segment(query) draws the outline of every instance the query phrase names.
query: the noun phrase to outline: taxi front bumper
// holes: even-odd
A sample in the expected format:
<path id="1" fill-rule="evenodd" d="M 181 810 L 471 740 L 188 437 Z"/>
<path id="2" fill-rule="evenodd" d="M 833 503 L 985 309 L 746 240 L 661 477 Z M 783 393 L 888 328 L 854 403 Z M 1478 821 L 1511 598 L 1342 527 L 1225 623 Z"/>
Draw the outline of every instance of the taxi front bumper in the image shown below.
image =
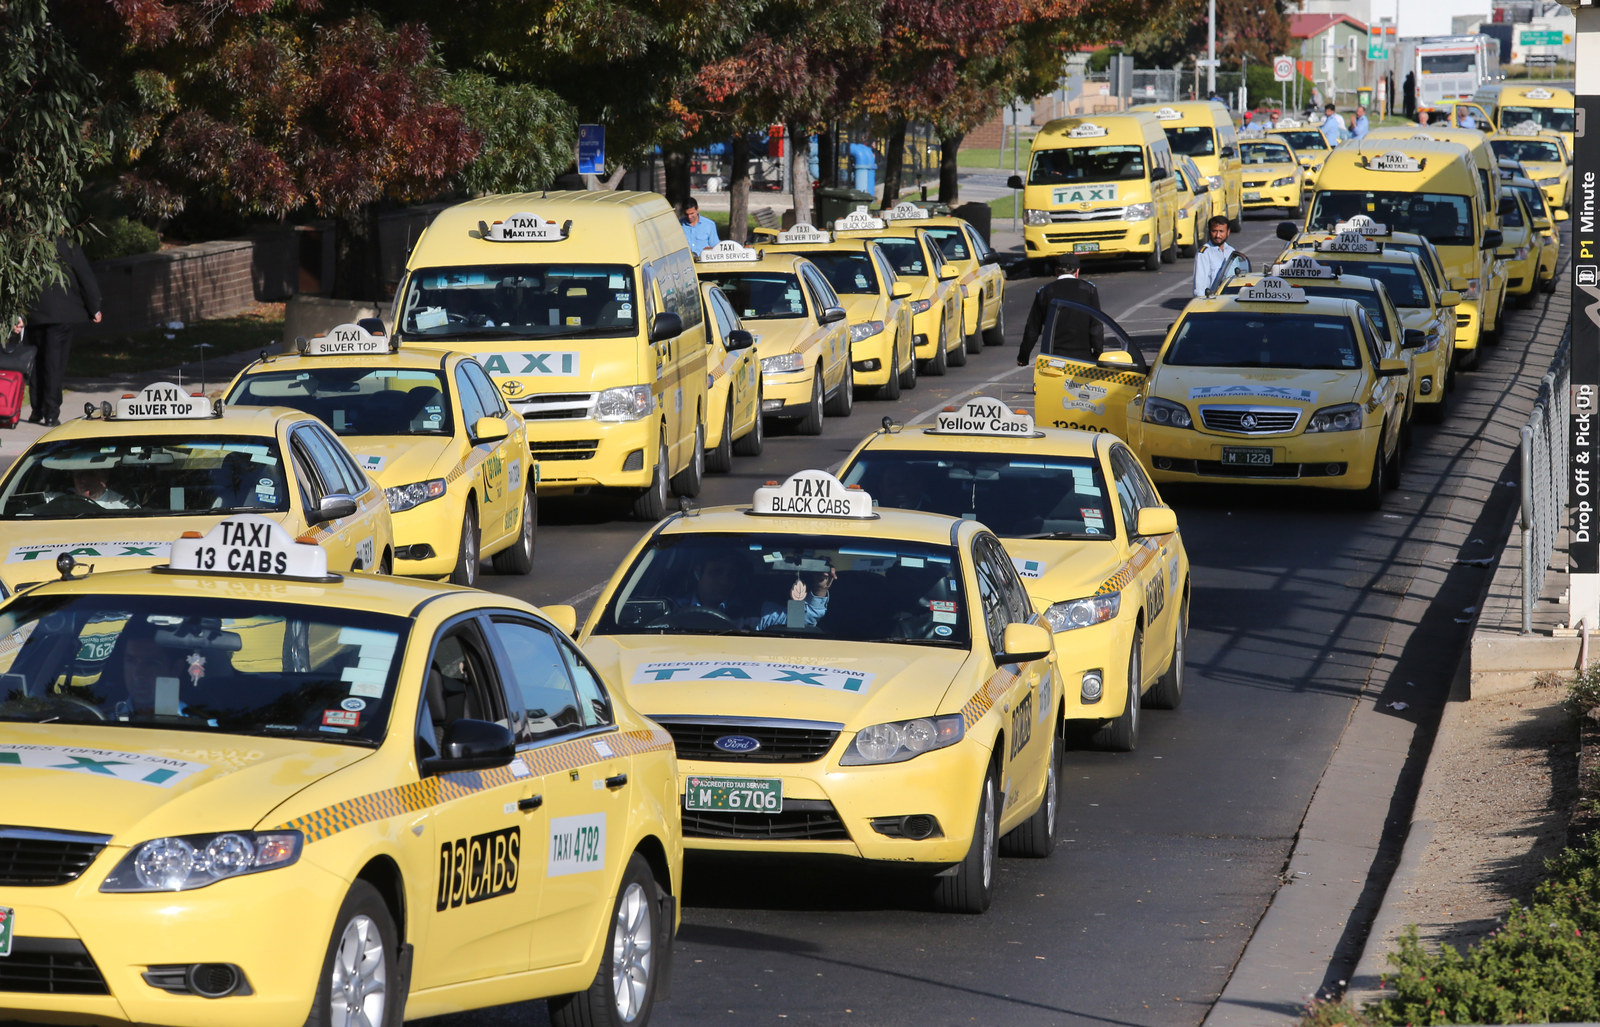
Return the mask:
<path id="1" fill-rule="evenodd" d="M 1414 354 L 1414 402 L 1419 405 L 1439 404 L 1445 402 L 1445 390 L 1450 362 L 1453 357 L 1453 351 L 1442 343 L 1429 350 L 1417 350 Z"/>
<path id="2" fill-rule="evenodd" d="M 918 359 L 931 359 L 936 356 L 943 316 L 943 307 L 935 305 L 925 311 L 913 314 L 912 327 L 914 338 L 913 352 Z M 956 325 L 954 334 L 959 335 L 960 326 Z M 949 332 L 947 327 L 945 338 L 948 344 Z"/>
<path id="3" fill-rule="evenodd" d="M 1381 426 L 1370 426 L 1360 430 L 1283 436 L 1223 436 L 1187 429 L 1176 429 L 1148 423 L 1143 425 L 1143 454 L 1156 482 L 1216 483 L 1231 482 L 1259 485 L 1287 485 L 1349 490 L 1363 489 L 1370 483 Z M 1270 450 L 1271 462 L 1267 464 L 1247 463 L 1224 463 L 1224 449 Z"/>
<path id="4" fill-rule="evenodd" d="M 1510 259 L 1506 259 L 1506 293 L 1512 296 L 1522 296 L 1530 294 L 1537 283 L 1540 262 L 1538 252 L 1534 248 L 1534 244 L 1530 244 L 1528 257 L 1518 263 Z"/>
<path id="5" fill-rule="evenodd" d="M 1112 621 L 1055 633 L 1058 666 L 1065 693 L 1063 716 L 1066 721 L 1099 722 L 1115 718 L 1123 712 L 1129 690 L 1128 671 L 1135 623 L 1134 604 L 1127 602 L 1125 591 L 1124 612 Z M 1097 681 L 1099 690 L 1097 698 L 1088 699 L 1085 692 L 1092 692 Z"/>
<path id="6" fill-rule="evenodd" d="M 652 480 L 660 434 L 660 421 L 653 415 L 629 422 L 599 422 L 589 418 L 528 423 L 529 462 L 538 466 L 538 491 L 539 495 L 568 493 L 583 488 L 647 488 Z"/>
<path id="7" fill-rule="evenodd" d="M 1471 299 L 1463 298 L 1455 308 L 1456 324 L 1456 350 L 1461 351 L 1473 350 L 1478 347 L 1482 326 L 1482 312 L 1479 299 Z"/>
<path id="8" fill-rule="evenodd" d="M 892 366 L 893 362 L 894 326 L 886 325 L 884 330 L 850 345 L 850 356 L 854 383 L 859 386 L 875 386 L 887 384 L 892 374 L 898 373 L 898 369 Z"/>
<path id="9" fill-rule="evenodd" d="M 457 559 L 464 512 L 464 492 L 459 497 L 447 491 L 445 496 L 392 515 L 395 545 L 394 573 L 401 576 L 443 578 L 454 570 Z"/>
<path id="10" fill-rule="evenodd" d="M 1296 185 L 1281 187 L 1273 187 L 1268 184 L 1253 186 L 1247 183 L 1243 191 L 1243 207 L 1247 210 L 1270 208 L 1282 208 L 1292 211 L 1299 207 L 1301 200 L 1301 188 Z"/>
<path id="11" fill-rule="evenodd" d="M 813 366 L 799 371 L 770 373 L 762 372 L 762 415 L 782 419 L 797 419 L 805 416 L 811 405 L 817 367 Z"/>
<path id="12" fill-rule="evenodd" d="M 1146 255 L 1155 245 L 1155 220 L 1147 219 L 1139 222 L 1116 221 L 1053 222 L 1049 225 L 1024 227 L 1025 250 L 1030 257 L 1043 257 L 1072 252 L 1083 259 L 1137 256 Z"/>

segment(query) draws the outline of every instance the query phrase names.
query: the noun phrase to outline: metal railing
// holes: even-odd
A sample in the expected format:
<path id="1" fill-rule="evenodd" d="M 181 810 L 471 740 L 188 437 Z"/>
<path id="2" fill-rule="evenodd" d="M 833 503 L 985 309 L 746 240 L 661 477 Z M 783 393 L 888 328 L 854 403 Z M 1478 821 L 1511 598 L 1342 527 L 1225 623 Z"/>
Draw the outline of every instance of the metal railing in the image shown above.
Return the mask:
<path id="1" fill-rule="evenodd" d="M 1522 573 L 1521 604 L 1523 636 L 1532 634 L 1532 613 L 1540 594 L 1567 508 L 1569 483 L 1568 466 L 1571 330 L 1569 325 L 1541 382 L 1535 404 L 1525 425 L 1520 429 L 1521 479 L 1521 510 L 1520 514 Z"/>

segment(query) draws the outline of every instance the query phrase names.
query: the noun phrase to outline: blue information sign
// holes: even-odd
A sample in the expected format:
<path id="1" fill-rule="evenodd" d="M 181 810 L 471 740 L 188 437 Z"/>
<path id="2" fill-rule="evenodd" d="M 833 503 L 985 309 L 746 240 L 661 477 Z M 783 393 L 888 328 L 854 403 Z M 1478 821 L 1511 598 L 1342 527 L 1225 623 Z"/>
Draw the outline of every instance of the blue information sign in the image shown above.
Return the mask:
<path id="1" fill-rule="evenodd" d="M 579 128 L 578 143 L 578 170 L 580 174 L 604 174 L 605 157 L 604 126 L 595 124 L 580 124 Z"/>

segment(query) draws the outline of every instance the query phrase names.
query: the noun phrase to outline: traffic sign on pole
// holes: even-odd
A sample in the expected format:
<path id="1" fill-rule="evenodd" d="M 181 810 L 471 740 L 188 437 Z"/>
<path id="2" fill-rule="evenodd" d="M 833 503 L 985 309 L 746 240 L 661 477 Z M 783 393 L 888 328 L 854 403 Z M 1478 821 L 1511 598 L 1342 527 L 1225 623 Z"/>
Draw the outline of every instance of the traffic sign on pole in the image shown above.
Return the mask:
<path id="1" fill-rule="evenodd" d="M 578 139 L 578 170 L 580 174 L 590 174 L 601 175 L 605 174 L 605 166 L 604 126 L 595 124 L 580 124 Z"/>
<path id="2" fill-rule="evenodd" d="M 1281 82 L 1288 82 L 1294 80 L 1294 62 L 1291 56 L 1278 56 L 1273 58 L 1273 69 L 1274 81 Z"/>
<path id="3" fill-rule="evenodd" d="M 1563 32 L 1559 30 L 1525 30 L 1519 32 L 1519 43 L 1524 46 L 1547 45 L 1559 46 L 1564 44 Z"/>

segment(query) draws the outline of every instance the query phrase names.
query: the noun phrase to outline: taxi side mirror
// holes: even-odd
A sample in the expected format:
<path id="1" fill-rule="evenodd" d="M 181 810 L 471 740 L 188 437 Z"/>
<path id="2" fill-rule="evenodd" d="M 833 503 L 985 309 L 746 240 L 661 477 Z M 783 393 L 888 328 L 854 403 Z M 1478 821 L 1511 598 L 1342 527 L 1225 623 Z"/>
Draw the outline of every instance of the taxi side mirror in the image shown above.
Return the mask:
<path id="1" fill-rule="evenodd" d="M 1542 217 L 1533 219 L 1533 227 L 1536 231 L 1543 232 L 1547 232 L 1553 230 L 1553 223 L 1547 218 Z"/>
<path id="2" fill-rule="evenodd" d="M 1134 534 L 1140 537 L 1157 537 L 1176 533 L 1178 529 L 1176 514 L 1170 507 L 1145 507 L 1138 510 Z"/>
<path id="3" fill-rule="evenodd" d="M 569 605 L 552 605 L 540 607 L 547 620 L 561 632 L 571 637 L 576 635 L 578 623 L 576 609 Z"/>
<path id="4" fill-rule="evenodd" d="M 1405 329 L 1403 333 L 1402 349 L 1414 349 L 1423 347 L 1428 339 L 1426 333 L 1419 329 Z"/>
<path id="5" fill-rule="evenodd" d="M 1007 188 L 1016 190 L 1024 188 L 1024 184 L 1022 178 L 1015 174 L 1008 177 L 1007 182 Z"/>
<path id="6" fill-rule="evenodd" d="M 1442 292 L 1440 296 L 1439 302 L 1441 306 L 1457 306 L 1461 301 L 1461 296 L 1460 292 L 1452 289 Z"/>
<path id="7" fill-rule="evenodd" d="M 818 319 L 821 324 L 833 324 L 845 319 L 846 315 L 845 309 L 840 306 L 830 306 L 822 309 L 819 315 Z"/>
<path id="8" fill-rule="evenodd" d="M 747 349 L 754 345 L 754 335 L 746 329 L 733 329 L 728 335 L 725 341 L 725 348 L 729 351 L 735 351 Z"/>
<path id="9" fill-rule="evenodd" d="M 446 728 L 442 745 L 443 755 L 423 760 L 420 770 L 423 776 L 465 771 L 493 769 L 509 765 L 515 758 L 515 738 L 510 729 L 501 724 L 466 718 L 451 722 Z"/>
<path id="10" fill-rule="evenodd" d="M 1517 208 L 1516 198 L 1508 196 L 1504 196 L 1499 200 L 1497 213 L 1501 217 L 1505 217 L 1516 213 Z"/>
<path id="11" fill-rule="evenodd" d="M 1554 211 L 1554 220 L 1559 223 L 1568 221 L 1570 218 L 1570 213 L 1564 209 L 1558 209 Z"/>
<path id="12" fill-rule="evenodd" d="M 498 441 L 508 436 L 509 430 L 503 418 L 492 416 L 480 417 L 474 424 L 472 431 L 472 440 L 475 444 Z"/>
<path id="13" fill-rule="evenodd" d="M 1049 656 L 1053 650 L 1053 639 L 1049 630 L 1038 624 L 1016 622 L 1008 624 L 1003 633 L 1001 651 L 994 653 L 996 664 L 1023 664 Z"/>
<path id="14" fill-rule="evenodd" d="M 1150 170 L 1150 182 L 1155 182 L 1164 180 L 1169 177 L 1169 173 L 1167 169 L 1157 165 Z"/>
<path id="15" fill-rule="evenodd" d="M 1503 234 L 1500 230 L 1488 229 L 1483 234 L 1482 240 L 1480 244 L 1480 249 L 1491 250 L 1498 250 L 1503 244 L 1504 239 Z"/>
<path id="16" fill-rule="evenodd" d="M 354 498 L 346 494 L 331 493 L 324 496 L 318 508 L 308 512 L 307 522 L 314 525 L 351 516 L 357 512 L 358 504 Z"/>
<path id="17" fill-rule="evenodd" d="M 1237 155 L 1234 147 L 1230 145 L 1224 145 L 1219 152 L 1219 156 L 1223 158 L 1231 158 Z"/>
<path id="18" fill-rule="evenodd" d="M 1136 369 L 1134 358 L 1130 353 L 1124 350 L 1109 350 L 1101 352 L 1096 361 L 1099 366 L 1114 368 L 1121 370 Z"/>
<path id="19" fill-rule="evenodd" d="M 677 313 L 666 311 L 657 314 L 652 323 L 648 340 L 652 343 L 670 339 L 680 335 L 683 331 L 682 319 Z"/>
<path id="20" fill-rule="evenodd" d="M 892 299 L 905 299 L 911 297 L 913 293 L 911 286 L 907 283 L 897 281 L 891 286 L 890 295 Z"/>
<path id="21" fill-rule="evenodd" d="M 1276 237 L 1283 241 L 1292 241 L 1298 236 L 1299 232 L 1298 226 L 1294 222 L 1284 221 L 1279 223 L 1275 231 Z"/>
<path id="22" fill-rule="evenodd" d="M 1409 371 L 1405 361 L 1396 359 L 1384 359 L 1379 362 L 1377 376 L 1381 378 L 1405 376 Z"/>
<path id="23" fill-rule="evenodd" d="M 949 264 L 941 265 L 938 275 L 939 280 L 944 281 L 948 281 L 956 279 L 959 275 L 959 270 Z"/>

